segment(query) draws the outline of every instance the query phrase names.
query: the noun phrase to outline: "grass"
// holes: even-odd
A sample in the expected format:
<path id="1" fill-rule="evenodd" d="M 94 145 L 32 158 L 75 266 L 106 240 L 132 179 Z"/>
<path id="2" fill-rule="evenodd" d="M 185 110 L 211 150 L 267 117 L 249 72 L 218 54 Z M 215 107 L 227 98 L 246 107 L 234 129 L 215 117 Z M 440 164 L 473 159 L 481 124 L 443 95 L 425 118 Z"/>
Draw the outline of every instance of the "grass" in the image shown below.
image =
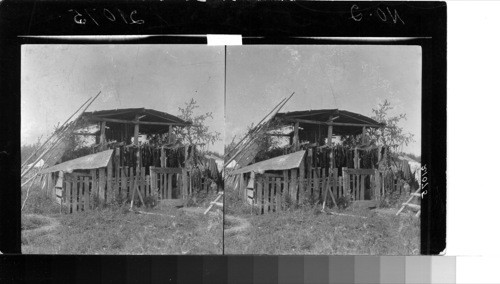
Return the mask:
<path id="1" fill-rule="evenodd" d="M 127 211 L 129 205 L 117 205 L 95 210 L 73 214 L 58 214 L 59 210 L 57 206 L 57 215 L 48 203 L 46 207 L 36 204 L 28 205 L 22 215 L 23 234 L 22 239 L 22 252 L 28 254 L 36 253 L 51 254 L 222 254 L 222 213 L 205 215 L 188 213 L 175 207 L 159 205 L 153 208 L 138 208 L 142 211 L 162 215 L 142 214 Z M 35 230 L 27 231 L 46 225 L 35 217 L 26 213 L 33 213 L 54 218 L 60 224 L 52 230 L 46 231 Z M 32 191 L 30 198 L 34 204 L 37 199 L 44 200 L 39 191 Z M 204 196 L 207 200 L 213 196 Z"/>
<path id="2" fill-rule="evenodd" d="M 392 214 L 379 214 L 369 210 L 348 208 L 340 213 L 366 217 L 366 219 L 347 216 L 321 214 L 319 206 L 304 206 L 294 210 L 262 215 L 250 215 L 250 206 L 242 205 L 240 200 L 238 203 L 228 207 L 227 213 L 248 220 L 251 224 L 250 229 L 243 233 L 226 237 L 224 245 L 226 254 L 266 254 L 283 255 L 288 254 L 311 255 L 414 255 L 419 253 L 420 243 L 420 220 L 409 215 L 399 216 Z M 236 199 L 232 193 L 228 192 L 228 200 Z M 233 225 L 229 222 L 224 223 L 226 229 Z"/>

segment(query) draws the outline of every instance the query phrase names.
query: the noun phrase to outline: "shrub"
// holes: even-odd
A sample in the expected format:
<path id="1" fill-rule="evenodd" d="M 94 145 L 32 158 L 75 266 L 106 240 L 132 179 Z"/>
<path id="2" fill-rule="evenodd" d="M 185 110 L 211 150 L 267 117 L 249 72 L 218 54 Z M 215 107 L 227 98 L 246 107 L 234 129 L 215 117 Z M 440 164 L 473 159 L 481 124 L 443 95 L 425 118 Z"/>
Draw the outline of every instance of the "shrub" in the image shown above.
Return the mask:
<path id="1" fill-rule="evenodd" d="M 336 201 L 338 208 L 344 210 L 349 207 L 352 203 L 351 196 L 349 195 L 345 195 L 347 196 L 341 196 L 337 198 L 336 197 Z"/>
<path id="2" fill-rule="evenodd" d="M 158 203 L 157 197 L 149 195 L 151 196 L 148 196 L 144 197 L 144 204 L 146 208 L 151 208 L 155 207 Z"/>

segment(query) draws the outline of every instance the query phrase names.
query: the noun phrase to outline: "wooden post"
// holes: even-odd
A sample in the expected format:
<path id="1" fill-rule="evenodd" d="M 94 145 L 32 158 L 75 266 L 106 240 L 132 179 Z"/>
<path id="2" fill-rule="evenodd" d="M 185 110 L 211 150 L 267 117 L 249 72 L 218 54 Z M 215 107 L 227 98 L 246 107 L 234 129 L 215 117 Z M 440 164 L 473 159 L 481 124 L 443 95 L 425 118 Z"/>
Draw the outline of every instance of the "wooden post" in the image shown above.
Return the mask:
<path id="1" fill-rule="evenodd" d="M 162 146 L 160 150 L 161 152 L 160 163 L 162 168 L 166 167 L 166 160 L 164 147 Z"/>
<path id="2" fill-rule="evenodd" d="M 172 175 L 174 174 L 167 174 L 168 177 L 166 178 L 168 179 L 167 182 L 167 199 L 172 199 Z"/>
<path id="3" fill-rule="evenodd" d="M 139 135 L 139 129 L 140 125 L 137 123 L 135 123 L 134 126 L 134 137 L 133 144 L 137 146 L 139 145 L 138 137 Z M 137 115 L 136 114 L 135 121 L 138 122 L 139 116 Z"/>
<path id="4" fill-rule="evenodd" d="M 77 181 L 76 177 L 73 177 L 71 189 L 72 195 L 72 213 L 76 213 L 77 211 L 78 193 Z"/>
<path id="5" fill-rule="evenodd" d="M 151 190 L 150 188 L 151 193 L 150 193 L 153 197 L 154 195 L 156 200 L 157 200 L 156 191 L 156 174 L 154 173 L 153 166 L 149 166 L 150 170 L 149 172 L 150 174 L 149 176 L 150 180 L 150 184 Z"/>
<path id="6" fill-rule="evenodd" d="M 101 151 L 106 149 L 106 134 L 105 136 L 106 122 L 104 121 L 101 122 L 100 131 L 100 140 L 99 138 L 100 147 Z"/>
<path id="7" fill-rule="evenodd" d="M 96 175 L 97 171 L 96 169 L 92 169 L 91 172 L 91 186 L 90 205 L 90 209 L 94 209 L 96 205 L 94 202 L 95 198 L 96 195 L 97 197 L 98 191 L 97 173 Z"/>
<path id="8" fill-rule="evenodd" d="M 285 198 L 290 196 L 289 191 L 290 180 L 289 179 L 289 172 L 288 170 L 284 170 L 283 173 L 283 192 L 282 194 Z"/>
<path id="9" fill-rule="evenodd" d="M 327 145 L 329 149 L 332 145 L 333 128 L 333 126 L 331 125 L 328 126 L 328 130 Z"/>
<path id="10" fill-rule="evenodd" d="M 265 176 L 261 176 L 261 180 L 263 181 L 264 185 L 263 184 L 264 190 L 264 199 L 263 203 L 264 207 L 264 214 L 267 213 L 268 213 L 269 203 L 269 179 Z"/>
<path id="11" fill-rule="evenodd" d="M 71 213 L 71 201 L 72 195 L 71 186 L 71 182 L 67 179 L 66 178 L 63 182 L 64 186 L 64 197 L 65 201 L 64 203 L 66 208 L 67 208 L 66 213 Z"/>
<path id="12" fill-rule="evenodd" d="M 274 176 L 269 179 L 270 198 L 270 211 L 273 212 L 275 211 L 276 204 L 275 195 L 275 190 L 276 184 Z"/>
<path id="13" fill-rule="evenodd" d="M 89 210 L 89 197 L 90 199 L 89 190 L 90 185 L 89 182 L 89 177 L 85 177 L 84 180 L 84 202 L 83 211 Z"/>
<path id="14" fill-rule="evenodd" d="M 254 201 L 255 204 L 257 204 L 257 210 L 258 214 L 261 214 L 263 206 L 262 193 L 262 188 L 263 188 L 262 184 L 262 180 L 255 181 L 256 185 L 254 188 L 255 189 L 256 187 L 256 194 L 254 194 L 254 198 L 256 195 L 256 199 Z"/>
<path id="15" fill-rule="evenodd" d="M 320 182 L 319 177 L 319 173 L 318 168 L 315 168 L 313 172 L 312 179 L 313 177 L 313 194 L 314 200 L 318 200 L 320 197 L 320 191 L 319 184 Z"/>
<path id="16" fill-rule="evenodd" d="M 337 168 L 334 168 L 333 171 L 332 175 L 333 179 L 333 186 L 332 184 L 333 190 L 334 198 L 338 198 L 339 194 L 338 190 L 337 189 L 339 179 L 338 178 L 338 172 Z"/>
<path id="17" fill-rule="evenodd" d="M 280 178 L 276 178 L 276 212 L 277 212 L 281 211 L 281 191 L 282 179 Z"/>
<path id="18" fill-rule="evenodd" d="M 343 167 L 342 170 L 343 186 L 344 196 L 348 195 L 346 194 L 351 194 L 349 183 L 350 183 L 350 178 L 348 174 L 347 173 L 347 168 L 345 167 Z"/>
<path id="19" fill-rule="evenodd" d="M 355 169 L 359 169 L 360 167 L 360 162 L 359 153 L 358 149 L 355 149 L 354 152 L 354 167 Z"/>
<path id="20" fill-rule="evenodd" d="M 120 179 L 119 180 L 120 174 L 120 148 L 116 148 L 115 150 L 114 161 L 114 174 L 115 176 L 113 185 L 113 189 L 115 198 L 119 195 Z"/>
<path id="21" fill-rule="evenodd" d="M 298 151 L 299 149 L 299 122 L 296 122 L 294 126 L 294 135 L 293 139 L 294 151 Z"/>
<path id="22" fill-rule="evenodd" d="M 291 177 L 290 188 L 289 188 L 291 200 L 293 204 L 296 204 L 297 202 L 297 178 L 298 170 L 296 169 L 292 169 L 291 172 Z"/>
<path id="23" fill-rule="evenodd" d="M 299 166 L 299 171 L 298 190 L 298 195 L 303 197 L 299 197 L 299 199 L 303 199 L 305 195 L 304 184 L 305 186 L 305 174 L 304 161 L 302 161 Z"/>
<path id="24" fill-rule="evenodd" d="M 366 175 L 360 175 L 361 181 L 360 196 L 360 200 L 365 200 L 365 181 Z"/>
<path id="25" fill-rule="evenodd" d="M 104 168 L 100 168 L 99 171 L 99 179 L 98 177 L 99 183 L 99 188 L 98 192 L 99 202 L 99 206 L 101 206 L 105 204 L 105 194 L 106 176 L 105 170 Z"/>
<path id="26" fill-rule="evenodd" d="M 239 176 L 239 192 L 242 196 L 242 200 L 245 201 L 247 200 L 247 197 L 248 195 L 244 180 L 244 173 L 241 173 Z"/>
<path id="27" fill-rule="evenodd" d="M 167 139 L 169 144 L 172 143 L 174 143 L 175 142 L 173 138 L 173 129 L 172 125 L 169 125 L 168 128 L 168 139 Z"/>
<path id="28" fill-rule="evenodd" d="M 112 161 L 109 161 L 106 172 L 107 172 L 107 177 L 106 179 L 107 183 L 106 196 L 105 194 L 106 199 L 106 203 L 109 203 L 115 197 L 114 194 L 114 189 L 112 181 L 113 176 Z"/>

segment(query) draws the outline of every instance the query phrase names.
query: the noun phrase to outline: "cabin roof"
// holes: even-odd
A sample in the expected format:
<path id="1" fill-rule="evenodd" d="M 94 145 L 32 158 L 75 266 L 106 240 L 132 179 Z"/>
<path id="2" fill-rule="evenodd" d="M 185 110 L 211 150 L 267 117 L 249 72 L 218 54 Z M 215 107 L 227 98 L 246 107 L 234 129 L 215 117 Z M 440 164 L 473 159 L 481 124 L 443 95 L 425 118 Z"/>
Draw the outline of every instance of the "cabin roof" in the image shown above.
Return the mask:
<path id="1" fill-rule="evenodd" d="M 107 118 L 110 119 L 114 119 L 130 121 L 134 121 L 137 116 L 141 117 L 139 121 L 151 122 L 168 123 L 178 126 L 186 126 L 191 124 L 191 123 L 168 113 L 155 110 L 151 109 L 141 108 L 127 108 L 125 109 L 103 110 L 83 113 L 83 117 L 85 117 L 92 121 L 103 121 Z"/>
<path id="2" fill-rule="evenodd" d="M 361 133 L 363 127 L 379 128 L 385 125 L 366 116 L 356 113 L 344 110 L 334 109 L 320 109 L 316 110 L 297 111 L 281 113 L 276 114 L 275 118 L 287 122 L 299 122 L 301 127 L 313 127 L 333 125 L 335 134 L 342 135 L 355 135 Z"/>
<path id="3" fill-rule="evenodd" d="M 82 118 L 86 119 L 90 122 L 96 123 L 106 121 L 108 127 L 116 128 L 120 124 L 126 124 L 133 125 L 136 121 L 136 117 L 139 117 L 138 121 L 140 125 L 141 133 L 148 134 L 160 133 L 165 132 L 169 125 L 170 126 L 183 127 L 190 126 L 192 123 L 165 112 L 161 112 L 156 110 L 143 108 L 127 108 L 125 109 L 103 110 L 83 113 Z"/>
<path id="4" fill-rule="evenodd" d="M 268 170 L 285 170 L 297 168 L 299 167 L 304 157 L 306 150 L 302 150 L 293 153 L 272 158 L 264 161 L 258 162 L 237 170 L 231 172 L 232 175 L 237 174 L 249 172 L 253 172 L 262 173 Z"/>
<path id="5" fill-rule="evenodd" d="M 67 172 L 71 172 L 75 170 L 82 170 L 95 169 L 107 167 L 109 163 L 113 153 L 112 149 L 88 155 L 78 158 L 64 162 L 40 171 L 40 175 L 41 174 L 60 171 Z"/>

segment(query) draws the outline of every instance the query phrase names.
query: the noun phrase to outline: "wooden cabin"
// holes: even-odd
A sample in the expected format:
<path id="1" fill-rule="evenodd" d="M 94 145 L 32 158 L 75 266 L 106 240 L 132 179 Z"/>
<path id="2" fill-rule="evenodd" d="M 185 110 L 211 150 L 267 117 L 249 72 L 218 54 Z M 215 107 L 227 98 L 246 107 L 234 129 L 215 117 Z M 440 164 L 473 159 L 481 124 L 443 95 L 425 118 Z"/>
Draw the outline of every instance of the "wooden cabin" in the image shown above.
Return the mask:
<path id="1" fill-rule="evenodd" d="M 193 184 L 209 189 L 212 184 L 209 180 L 199 175 L 191 175 L 196 170 L 193 166 L 193 161 L 196 151 L 195 145 L 184 145 L 174 134 L 175 127 L 188 127 L 192 124 L 170 114 L 150 109 L 140 108 L 132 108 L 86 112 L 81 117 L 84 127 L 73 134 L 94 137 L 93 154 L 88 155 L 64 162 L 43 170 L 41 174 L 46 174 L 46 185 L 61 205 L 61 211 L 72 213 L 89 209 L 118 201 L 131 200 L 142 201 L 151 196 L 154 200 L 179 199 L 185 200 L 193 192 Z M 97 131 L 84 131 L 93 125 L 97 125 Z M 193 180 L 193 176 L 197 176 L 198 180 Z"/>
<path id="2" fill-rule="evenodd" d="M 259 208 L 258 212 L 262 213 L 279 211 L 292 204 L 325 202 L 332 203 L 331 196 L 338 198 L 346 195 L 354 201 L 379 200 L 383 194 L 383 183 L 381 173 L 378 169 L 378 165 L 383 157 L 384 149 L 375 145 L 366 134 L 369 129 L 382 127 L 383 125 L 368 117 L 348 111 L 335 109 L 324 109 L 320 110 L 300 111 L 282 113 L 277 113 L 269 123 L 293 129 L 287 133 L 273 131 L 269 131 L 264 134 L 288 138 L 290 142 L 281 148 L 281 155 L 264 161 L 255 161 L 256 154 L 259 150 L 256 144 L 248 143 L 245 149 L 236 155 L 236 163 L 242 166 L 231 172 L 231 176 L 236 176 L 237 188 L 241 193 L 242 197 Z M 338 136 L 356 138 L 353 147 L 348 147 L 333 143 L 334 138 Z"/>

